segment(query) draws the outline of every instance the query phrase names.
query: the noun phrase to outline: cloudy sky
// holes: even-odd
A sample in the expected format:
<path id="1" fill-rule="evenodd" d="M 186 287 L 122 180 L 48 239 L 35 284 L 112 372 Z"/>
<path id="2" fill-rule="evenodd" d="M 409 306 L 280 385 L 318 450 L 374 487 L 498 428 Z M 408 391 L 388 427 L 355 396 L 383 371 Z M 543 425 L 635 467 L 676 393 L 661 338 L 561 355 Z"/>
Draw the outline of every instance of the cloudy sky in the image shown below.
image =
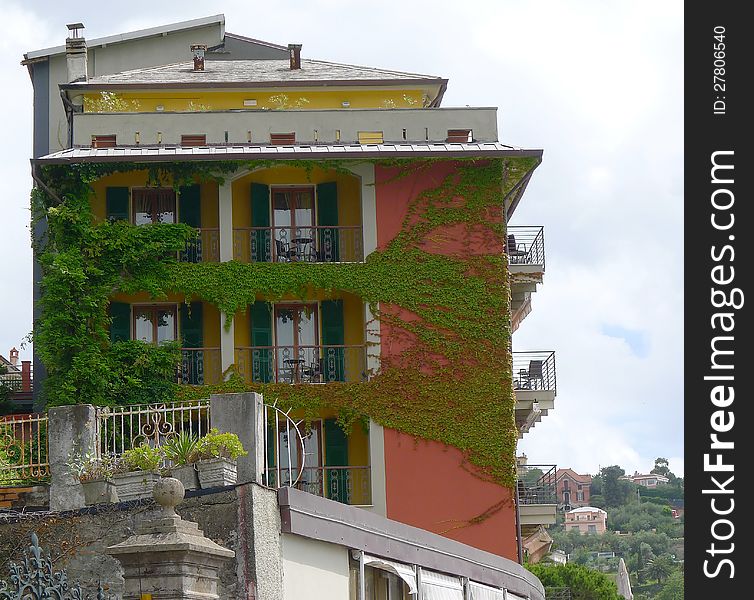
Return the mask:
<path id="1" fill-rule="evenodd" d="M 628 471 L 649 471 L 656 456 L 669 457 L 671 471 L 683 473 L 682 289 L 683 9 L 681 1 L 473 1 L 466 2 L 385 0 L 371 4 L 340 0 L 317 0 L 259 3 L 246 0 L 215 3 L 131 0 L 125 3 L 76 2 L 0 0 L 4 21 L 0 60 L 4 85 L 0 103 L 4 124 L 0 177 L 4 184 L 0 247 L 4 270 L 0 306 L 0 355 L 19 345 L 32 326 L 31 256 L 28 232 L 28 203 L 32 89 L 26 69 L 19 64 L 24 52 L 65 43 L 66 23 L 83 21 L 88 39 L 224 12 L 227 31 L 282 44 L 303 43 L 303 56 L 445 76 L 450 79 L 444 106 L 498 106 L 500 140 L 511 145 L 544 149 L 544 159 L 514 217 L 514 225 L 544 225 L 547 257 L 545 281 L 533 298 L 533 309 L 514 336 L 514 350 L 556 350 L 558 391 L 555 409 L 525 436 L 519 447 L 533 463 L 547 463 L 595 474 L 599 467 L 618 463 Z M 28 345 L 21 358 L 31 358 Z"/>

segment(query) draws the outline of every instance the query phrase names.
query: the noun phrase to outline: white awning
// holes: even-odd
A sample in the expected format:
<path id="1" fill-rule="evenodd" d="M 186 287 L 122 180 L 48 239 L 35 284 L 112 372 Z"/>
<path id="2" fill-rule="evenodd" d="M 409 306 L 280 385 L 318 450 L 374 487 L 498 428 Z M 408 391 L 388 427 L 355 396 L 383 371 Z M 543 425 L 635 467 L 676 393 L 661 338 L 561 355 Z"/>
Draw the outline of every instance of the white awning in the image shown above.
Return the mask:
<path id="1" fill-rule="evenodd" d="M 463 586 L 459 578 L 421 569 L 421 582 L 422 596 L 423 600 L 464 600 Z"/>
<path id="2" fill-rule="evenodd" d="M 393 573 L 402 579 L 409 586 L 409 593 L 414 594 L 418 592 L 417 587 L 416 574 L 412 566 L 402 563 L 392 561 L 385 559 L 364 554 L 364 562 L 365 566 L 369 566 L 389 572 Z"/>
<path id="3" fill-rule="evenodd" d="M 491 587 L 477 582 L 470 581 L 468 582 L 469 598 L 471 600 L 505 600 L 503 590 L 500 588 Z"/>

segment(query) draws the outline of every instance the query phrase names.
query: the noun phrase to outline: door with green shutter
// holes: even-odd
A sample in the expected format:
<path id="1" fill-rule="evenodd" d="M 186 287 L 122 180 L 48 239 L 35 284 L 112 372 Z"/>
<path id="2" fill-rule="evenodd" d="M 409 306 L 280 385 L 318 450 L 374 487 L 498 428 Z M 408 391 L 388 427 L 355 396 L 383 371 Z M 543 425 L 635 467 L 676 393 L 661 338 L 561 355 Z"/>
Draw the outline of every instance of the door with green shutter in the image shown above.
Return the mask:
<path id="1" fill-rule="evenodd" d="M 115 221 L 120 220 L 129 221 L 129 187 L 106 187 L 106 218 L 110 221 Z"/>
<path id="2" fill-rule="evenodd" d="M 129 303 L 114 302 L 110 302 L 109 309 L 109 315 L 111 319 L 110 334 L 111 342 L 126 341 L 131 340 L 131 307 Z"/>
<path id="3" fill-rule="evenodd" d="M 322 373 L 324 382 L 330 382 L 345 381 L 345 361 L 344 332 L 343 300 L 329 300 L 321 302 L 321 326 L 323 350 L 323 364 Z"/>
<path id="4" fill-rule="evenodd" d="M 344 431 L 337 423 L 335 419 L 325 419 L 324 424 L 324 446 L 325 452 L 324 485 L 326 498 L 348 504 L 350 503 L 351 494 L 348 488 L 349 481 L 348 469 L 332 467 L 345 467 L 349 466 L 348 457 L 348 439 Z"/>
<path id="5" fill-rule="evenodd" d="M 317 250 L 319 262 L 340 262 L 340 252 L 338 204 L 337 182 L 327 182 L 317 185 L 317 202 L 318 246 Z"/>
<path id="6" fill-rule="evenodd" d="M 182 344 L 181 383 L 193 385 L 203 385 L 205 381 L 205 358 L 203 349 L 203 306 L 201 302 L 193 302 L 188 305 L 182 303 L 180 311 L 181 342 Z"/>
<path id="7" fill-rule="evenodd" d="M 272 329 L 272 313 L 270 305 L 263 301 L 257 301 L 249 306 L 251 343 L 250 358 L 251 378 L 252 382 L 268 383 L 273 380 L 274 367 L 273 360 L 274 355 Z"/>
<path id="8" fill-rule="evenodd" d="M 179 222 L 188 225 L 197 229 L 201 229 L 201 203 L 200 186 L 197 184 L 188 186 L 184 186 L 179 189 Z M 188 242 L 185 251 L 181 252 L 181 261 L 185 262 L 198 263 L 204 261 L 204 254 L 203 241 L 201 236 Z"/>
<path id="9" fill-rule="evenodd" d="M 251 262 L 272 262 L 272 232 L 270 228 L 270 201 L 269 186 L 258 183 L 251 183 L 251 198 L 252 230 L 249 237 L 250 248 L 249 250 Z"/>

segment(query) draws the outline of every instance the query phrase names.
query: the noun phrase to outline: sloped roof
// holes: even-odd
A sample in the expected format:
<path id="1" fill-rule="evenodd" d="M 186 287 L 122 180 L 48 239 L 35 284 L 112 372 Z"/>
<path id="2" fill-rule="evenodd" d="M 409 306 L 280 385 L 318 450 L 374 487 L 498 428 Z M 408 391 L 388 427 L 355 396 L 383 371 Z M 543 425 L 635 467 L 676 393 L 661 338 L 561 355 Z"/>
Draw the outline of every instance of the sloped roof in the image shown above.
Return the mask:
<path id="1" fill-rule="evenodd" d="M 558 469 L 556 473 L 556 480 L 560 480 L 564 476 L 566 475 L 570 478 L 578 482 L 585 483 L 591 483 L 592 479 L 591 475 L 582 475 L 577 473 L 569 468 L 565 468 L 561 469 Z"/>
<path id="2" fill-rule="evenodd" d="M 448 81 L 436 76 L 308 59 L 301 59 L 301 69 L 290 69 L 289 60 L 252 59 L 248 60 L 227 60 L 219 61 L 205 60 L 205 71 L 193 71 L 193 61 L 188 61 L 153 67 L 135 69 L 91 78 L 87 81 L 61 86 L 66 88 L 139 86 L 152 87 L 187 87 L 257 85 L 316 85 L 336 82 L 340 84 L 373 84 L 377 82 L 405 83 L 410 82 L 441 85 Z"/>

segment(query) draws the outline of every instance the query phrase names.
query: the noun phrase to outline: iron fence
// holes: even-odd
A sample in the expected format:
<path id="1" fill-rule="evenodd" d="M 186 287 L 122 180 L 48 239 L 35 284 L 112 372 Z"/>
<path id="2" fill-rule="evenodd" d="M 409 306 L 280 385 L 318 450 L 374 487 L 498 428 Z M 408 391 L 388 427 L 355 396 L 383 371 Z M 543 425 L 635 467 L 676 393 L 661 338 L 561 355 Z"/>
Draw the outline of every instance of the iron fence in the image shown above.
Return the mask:
<path id="1" fill-rule="evenodd" d="M 0 416 L 0 485 L 14 485 L 25 482 L 46 480 L 50 474 L 47 439 L 48 425 L 47 415 L 40 414 Z"/>
<path id="2" fill-rule="evenodd" d="M 179 252 L 179 260 L 182 262 L 196 263 L 207 262 L 220 262 L 219 228 L 198 228 L 199 233 L 198 237 L 187 242 L 185 250 Z"/>
<path id="3" fill-rule="evenodd" d="M 181 362 L 178 374 L 178 383 L 189 385 L 212 385 L 222 383 L 222 370 L 221 353 L 220 348 L 181 348 Z"/>
<path id="4" fill-rule="evenodd" d="M 510 264 L 521 265 L 541 265 L 544 271 L 545 264 L 544 228 L 540 226 L 509 226 L 507 229 L 507 237 L 505 251 L 508 255 Z"/>
<path id="5" fill-rule="evenodd" d="M 518 492 L 520 504 L 557 504 L 556 483 L 556 475 L 557 467 L 554 465 L 530 465 L 520 465 L 517 467 L 518 479 Z"/>

